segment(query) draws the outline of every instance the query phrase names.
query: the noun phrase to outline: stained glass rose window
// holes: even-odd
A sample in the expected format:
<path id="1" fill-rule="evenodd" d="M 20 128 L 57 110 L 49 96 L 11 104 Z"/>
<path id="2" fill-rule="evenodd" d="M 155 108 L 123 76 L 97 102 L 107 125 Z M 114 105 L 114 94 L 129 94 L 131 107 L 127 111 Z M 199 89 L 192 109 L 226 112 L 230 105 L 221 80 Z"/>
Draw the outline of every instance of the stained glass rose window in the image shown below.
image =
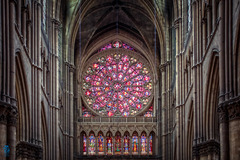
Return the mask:
<path id="1" fill-rule="evenodd" d="M 126 116 L 133 116 L 140 112 L 148 107 L 152 100 L 153 87 L 152 80 L 152 74 L 148 64 L 146 60 L 135 52 L 131 51 L 125 52 L 121 52 L 121 49 L 116 50 L 112 49 L 111 51 L 100 53 L 92 57 L 87 63 L 86 67 L 83 72 L 82 85 L 82 92 L 84 101 L 91 110 L 98 114 L 102 116 Z"/>

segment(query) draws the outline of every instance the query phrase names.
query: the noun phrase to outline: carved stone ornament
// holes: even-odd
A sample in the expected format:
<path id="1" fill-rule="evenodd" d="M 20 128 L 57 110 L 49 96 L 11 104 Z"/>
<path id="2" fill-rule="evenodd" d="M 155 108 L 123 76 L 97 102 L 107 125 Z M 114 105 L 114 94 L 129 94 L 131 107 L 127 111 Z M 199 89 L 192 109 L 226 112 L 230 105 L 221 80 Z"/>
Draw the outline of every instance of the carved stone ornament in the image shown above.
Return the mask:
<path id="1" fill-rule="evenodd" d="M 20 158 L 35 159 L 42 159 L 42 154 L 43 150 L 41 146 L 27 142 L 23 141 L 21 141 L 17 144 L 16 149 L 16 157 L 18 158 L 22 157 Z"/>
<path id="2" fill-rule="evenodd" d="M 220 123 L 224 123 L 223 122 L 235 120 L 240 118 L 240 96 L 233 98 L 220 104 L 219 105 L 218 110 Z"/>

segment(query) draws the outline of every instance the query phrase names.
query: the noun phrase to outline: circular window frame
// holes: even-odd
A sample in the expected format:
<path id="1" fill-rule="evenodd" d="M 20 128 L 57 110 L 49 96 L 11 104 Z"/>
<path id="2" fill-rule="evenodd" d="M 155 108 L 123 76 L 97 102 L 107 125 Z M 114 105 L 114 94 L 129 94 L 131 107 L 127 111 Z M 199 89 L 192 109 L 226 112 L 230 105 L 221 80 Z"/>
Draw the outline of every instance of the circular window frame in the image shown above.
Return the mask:
<path id="1" fill-rule="evenodd" d="M 119 54 L 124 55 L 128 55 L 129 57 L 133 57 L 137 59 L 147 68 L 149 72 L 148 74 L 150 77 L 152 85 L 152 89 L 150 90 L 151 94 L 148 99 L 149 100 L 146 105 L 143 106 L 141 110 L 139 110 L 133 115 L 130 114 L 130 110 L 128 116 L 125 117 L 134 117 L 135 117 L 142 114 L 144 112 L 146 112 L 153 102 L 155 90 L 154 85 L 154 75 L 150 64 L 147 60 L 147 59 L 143 57 L 140 53 L 122 48 L 112 48 L 97 53 L 89 57 L 89 59 L 85 61 L 85 63 L 81 73 L 80 81 L 81 87 L 82 85 L 83 87 L 84 80 L 83 80 L 87 74 L 87 69 L 91 66 L 92 68 L 92 64 L 99 61 L 98 60 L 99 58 L 109 56 L 107 55 L 112 55 L 112 58 L 116 53 Z M 88 96 L 84 95 L 86 90 L 84 90 L 82 86 L 80 90 L 82 97 L 83 102 L 86 108 L 90 110 L 93 114 L 102 117 L 124 117 L 120 111 L 120 115 L 118 115 L 114 114 L 113 116 L 109 116 L 106 114 L 102 114 L 95 110 L 91 107 L 91 104 L 88 104 L 87 100 Z"/>

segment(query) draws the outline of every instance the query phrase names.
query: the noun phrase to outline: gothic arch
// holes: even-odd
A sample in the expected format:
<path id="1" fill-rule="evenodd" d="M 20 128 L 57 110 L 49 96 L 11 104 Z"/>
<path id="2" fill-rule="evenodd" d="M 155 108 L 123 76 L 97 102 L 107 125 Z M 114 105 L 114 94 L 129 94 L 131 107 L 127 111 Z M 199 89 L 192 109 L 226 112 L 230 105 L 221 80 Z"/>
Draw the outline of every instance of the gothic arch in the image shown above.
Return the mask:
<path id="1" fill-rule="evenodd" d="M 187 133 L 187 159 L 190 159 L 188 160 L 192 159 L 192 155 L 193 139 L 194 135 L 193 134 L 194 129 L 193 126 L 194 126 L 193 121 L 194 120 L 193 115 L 193 101 L 191 101 L 189 114 L 188 114 Z"/>
<path id="2" fill-rule="evenodd" d="M 156 150 L 157 148 L 156 143 L 157 145 L 156 140 L 156 135 L 154 131 L 152 131 L 150 132 L 148 138 L 149 136 L 149 141 L 148 139 L 149 143 L 150 146 L 150 137 L 152 134 L 152 155 L 156 155 Z M 149 145 L 148 149 L 150 147 Z"/>
<path id="3" fill-rule="evenodd" d="M 217 108 L 218 104 L 219 86 L 219 62 L 218 53 L 217 51 L 213 51 L 210 63 L 209 62 L 210 66 L 209 69 L 207 73 L 208 80 L 205 94 L 206 96 L 205 107 L 203 112 L 204 112 L 206 117 L 203 117 L 205 129 L 204 128 L 205 133 L 204 133 L 206 140 L 213 139 L 219 139 L 218 122 L 218 117 Z"/>
<path id="4" fill-rule="evenodd" d="M 41 139 L 42 138 L 43 154 L 43 159 L 48 159 L 48 132 L 49 134 L 48 130 L 46 118 L 45 106 L 43 102 L 41 104 L 41 131 L 42 135 Z"/>
<path id="5" fill-rule="evenodd" d="M 240 94 L 240 62 L 239 64 L 240 60 L 240 16 L 238 16 L 238 19 L 236 25 L 236 34 L 235 34 L 236 36 L 234 41 L 235 43 L 233 45 L 233 52 L 234 64 L 233 68 L 234 70 L 233 74 L 234 78 L 234 87 L 236 92 L 235 94 L 234 92 L 235 96 L 239 96 Z M 238 15 L 240 14 L 240 10 L 239 9 Z"/>
<path id="6" fill-rule="evenodd" d="M 29 99 L 28 86 L 25 79 L 26 75 L 24 69 L 21 56 L 21 52 L 19 50 L 16 54 L 16 94 L 18 110 L 19 114 L 18 115 L 17 136 L 17 142 L 24 141 L 29 141 L 30 135 L 30 123 L 31 123 L 30 119 L 30 115 L 29 111 L 30 111 L 29 103 Z"/>

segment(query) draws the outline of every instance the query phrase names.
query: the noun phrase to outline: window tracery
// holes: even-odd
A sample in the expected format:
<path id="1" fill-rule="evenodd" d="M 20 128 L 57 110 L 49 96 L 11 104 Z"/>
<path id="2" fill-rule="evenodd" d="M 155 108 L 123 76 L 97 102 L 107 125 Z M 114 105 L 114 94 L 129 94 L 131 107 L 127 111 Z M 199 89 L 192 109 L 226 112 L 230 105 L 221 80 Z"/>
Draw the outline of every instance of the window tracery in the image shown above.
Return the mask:
<path id="1" fill-rule="evenodd" d="M 126 117 L 133 116 L 147 107 L 152 100 L 153 85 L 152 82 L 152 75 L 150 71 L 148 63 L 141 57 L 132 52 L 122 52 L 122 50 L 116 50 L 118 51 L 111 50 L 111 52 L 105 52 L 102 54 L 93 56 L 84 71 L 83 76 L 83 85 L 82 89 L 85 103 L 89 106 L 90 109 L 102 116 L 106 116 L 110 117 L 115 116 L 122 116 Z M 109 48 L 109 46 L 122 47 L 126 46 L 125 44 L 117 41 L 112 45 L 108 44 L 105 48 Z M 152 112 L 146 113 L 146 117 L 152 117 Z M 83 116 L 91 117 L 87 113 Z"/>

